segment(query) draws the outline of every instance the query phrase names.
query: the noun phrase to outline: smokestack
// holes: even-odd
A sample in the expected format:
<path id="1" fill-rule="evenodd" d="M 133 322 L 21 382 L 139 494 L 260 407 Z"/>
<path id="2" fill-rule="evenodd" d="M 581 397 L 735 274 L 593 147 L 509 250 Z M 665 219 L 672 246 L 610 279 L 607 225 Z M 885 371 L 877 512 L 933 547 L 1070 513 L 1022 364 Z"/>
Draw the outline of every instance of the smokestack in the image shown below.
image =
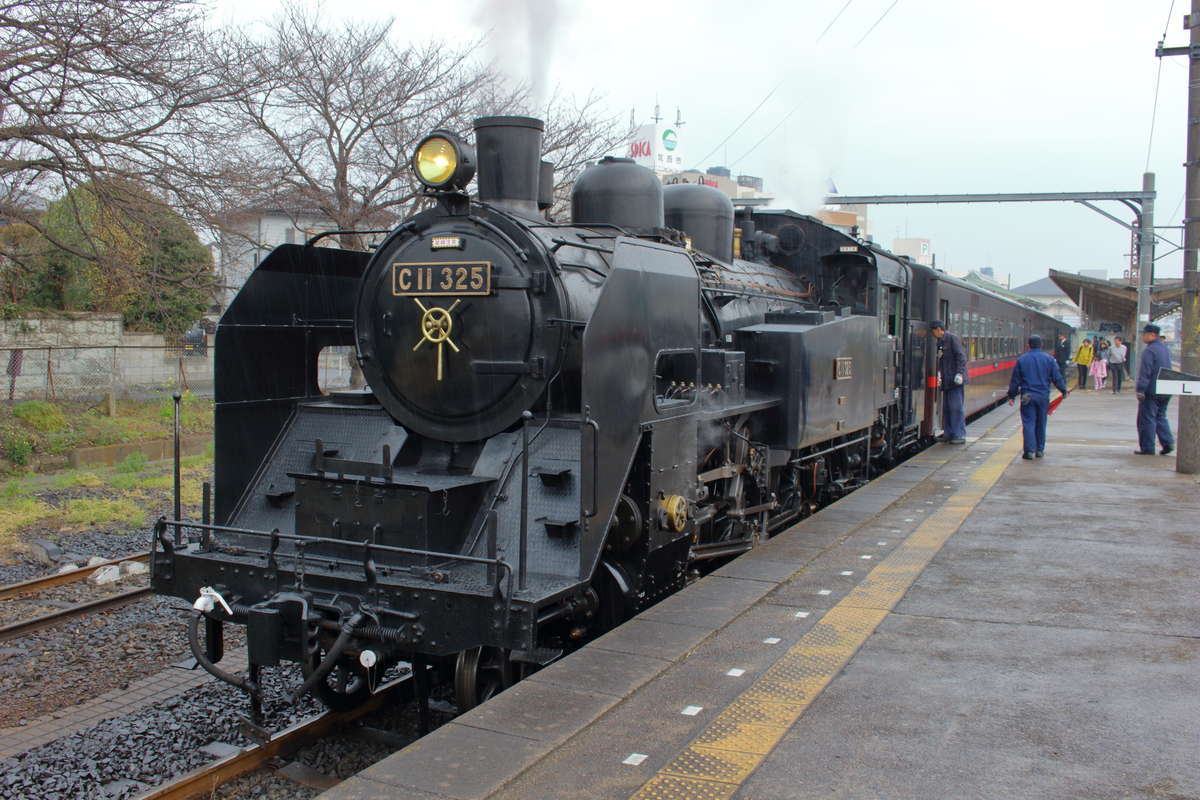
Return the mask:
<path id="1" fill-rule="evenodd" d="M 525 216 L 537 217 L 541 182 L 541 152 L 544 123 L 536 118 L 512 116 L 495 116 L 476 119 L 474 125 L 476 140 L 477 183 L 479 200 Z"/>

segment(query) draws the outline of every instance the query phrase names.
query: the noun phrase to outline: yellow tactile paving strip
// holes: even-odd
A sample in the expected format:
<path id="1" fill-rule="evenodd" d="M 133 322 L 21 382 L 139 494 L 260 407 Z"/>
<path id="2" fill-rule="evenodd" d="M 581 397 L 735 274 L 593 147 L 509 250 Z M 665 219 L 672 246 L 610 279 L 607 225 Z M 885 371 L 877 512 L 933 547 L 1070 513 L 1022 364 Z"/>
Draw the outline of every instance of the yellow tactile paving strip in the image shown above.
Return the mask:
<path id="1" fill-rule="evenodd" d="M 1021 446 L 1020 435 L 1014 435 L 970 474 L 963 486 L 882 561 L 847 596 L 824 614 L 817 624 L 703 730 L 690 744 L 631 796 L 631 800 L 717 800 L 730 797 L 766 757 L 818 695 L 843 668 L 892 609 L 948 539 L 952 536 L 998 480 Z"/>

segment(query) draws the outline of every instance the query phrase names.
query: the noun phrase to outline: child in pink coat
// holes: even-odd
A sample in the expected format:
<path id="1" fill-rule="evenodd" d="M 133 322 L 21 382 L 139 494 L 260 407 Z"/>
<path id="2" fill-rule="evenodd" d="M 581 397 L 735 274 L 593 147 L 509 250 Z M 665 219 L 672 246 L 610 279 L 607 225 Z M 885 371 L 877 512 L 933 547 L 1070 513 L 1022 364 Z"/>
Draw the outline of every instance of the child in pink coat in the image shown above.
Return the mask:
<path id="1" fill-rule="evenodd" d="M 1089 372 L 1093 379 L 1093 389 L 1098 391 L 1104 388 L 1105 380 L 1107 376 L 1107 367 L 1105 359 L 1098 357 L 1094 358 L 1089 368 Z"/>

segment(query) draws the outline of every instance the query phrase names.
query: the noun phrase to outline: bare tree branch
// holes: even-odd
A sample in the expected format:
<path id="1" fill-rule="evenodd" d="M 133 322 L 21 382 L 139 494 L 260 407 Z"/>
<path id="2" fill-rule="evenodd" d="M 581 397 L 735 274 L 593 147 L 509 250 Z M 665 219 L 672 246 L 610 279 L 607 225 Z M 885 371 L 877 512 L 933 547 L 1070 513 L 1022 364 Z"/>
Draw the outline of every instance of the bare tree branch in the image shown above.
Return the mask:
<path id="1" fill-rule="evenodd" d="M 146 207 L 144 193 L 129 190 L 138 184 L 159 185 L 164 168 L 189 149 L 213 104 L 230 98 L 220 57 L 220 37 L 205 37 L 199 25 L 203 10 L 191 0 L 6 0 L 0 3 L 0 217 L 28 224 L 60 248 L 82 258 L 105 262 L 107 251 L 92 241 L 57 241 L 41 224 L 41 212 L 50 198 L 86 184 L 101 207 L 124 211 L 111 218 L 134 220 Z M 131 270 L 131 265 L 112 261 L 106 268 Z M 0 245 L 0 255 L 11 255 Z"/>
<path id="2" fill-rule="evenodd" d="M 525 113 L 531 103 L 528 87 L 511 85 L 476 58 L 484 52 L 480 41 L 465 45 L 396 43 L 392 23 L 328 22 L 318 8 L 292 3 L 270 25 L 265 37 L 243 36 L 236 45 L 236 63 L 254 65 L 244 75 L 237 102 L 220 109 L 226 132 L 209 168 L 225 184 L 221 203 L 213 195 L 214 208 L 259 208 L 325 218 L 340 229 L 378 228 L 411 213 L 427 202 L 408 165 L 413 149 L 422 137 L 435 128 L 451 129 L 469 138 L 471 120 L 482 115 Z M 546 108 L 533 113 L 547 117 L 546 154 L 559 163 L 558 181 L 565 192 L 584 165 L 608 151 L 626 133 L 601 113 L 599 98 L 591 96 L 577 103 L 557 92 Z M 346 236 L 343 245 L 362 246 L 361 237 Z"/>

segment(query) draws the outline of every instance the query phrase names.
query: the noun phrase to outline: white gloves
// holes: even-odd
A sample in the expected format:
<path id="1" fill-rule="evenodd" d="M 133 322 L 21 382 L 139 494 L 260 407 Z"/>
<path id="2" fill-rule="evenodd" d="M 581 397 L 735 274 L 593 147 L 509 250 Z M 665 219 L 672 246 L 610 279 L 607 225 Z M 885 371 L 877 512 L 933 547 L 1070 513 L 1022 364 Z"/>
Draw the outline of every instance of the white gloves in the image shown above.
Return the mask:
<path id="1" fill-rule="evenodd" d="M 963 378 L 962 374 L 956 374 L 954 377 L 954 381 L 955 385 L 963 385 Z"/>

